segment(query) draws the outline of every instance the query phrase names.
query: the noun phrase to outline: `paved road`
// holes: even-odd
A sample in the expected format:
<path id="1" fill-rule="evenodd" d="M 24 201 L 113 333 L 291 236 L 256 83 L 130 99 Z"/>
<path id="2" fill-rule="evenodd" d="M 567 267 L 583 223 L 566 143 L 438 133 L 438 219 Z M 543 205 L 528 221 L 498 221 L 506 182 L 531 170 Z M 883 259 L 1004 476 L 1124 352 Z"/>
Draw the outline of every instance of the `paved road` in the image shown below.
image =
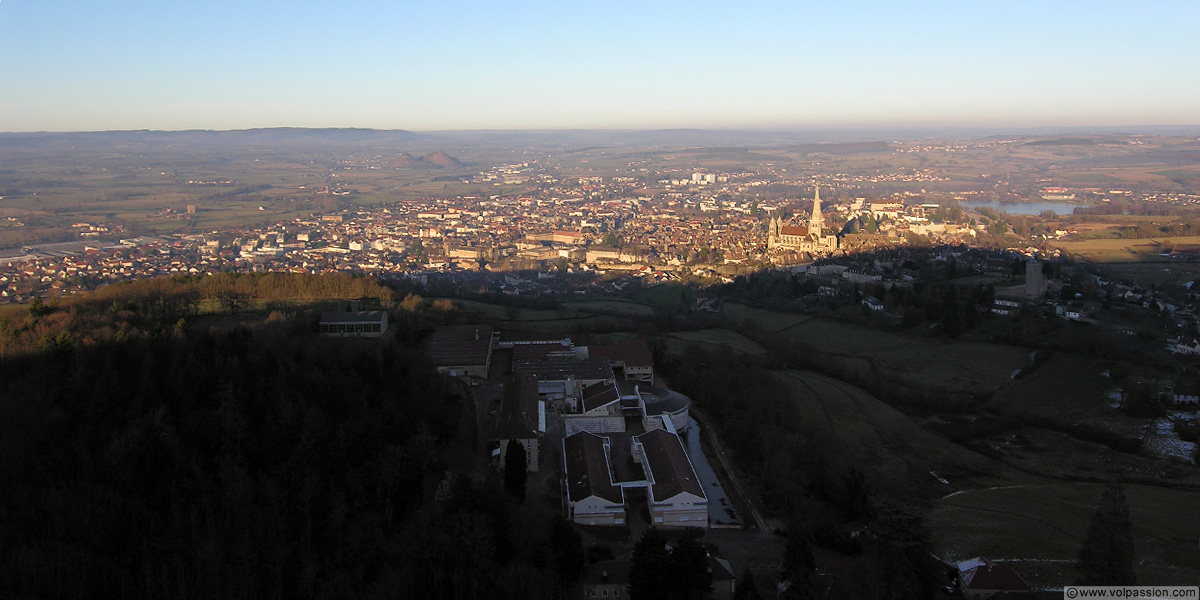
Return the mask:
<path id="1" fill-rule="evenodd" d="M 718 529 L 708 531 L 703 539 L 703 543 L 717 545 L 722 556 L 729 560 L 736 576 L 740 576 L 743 571 L 748 568 L 752 571 L 761 591 L 763 583 L 776 581 L 782 570 L 781 562 L 785 544 L 782 537 L 759 531 Z"/>

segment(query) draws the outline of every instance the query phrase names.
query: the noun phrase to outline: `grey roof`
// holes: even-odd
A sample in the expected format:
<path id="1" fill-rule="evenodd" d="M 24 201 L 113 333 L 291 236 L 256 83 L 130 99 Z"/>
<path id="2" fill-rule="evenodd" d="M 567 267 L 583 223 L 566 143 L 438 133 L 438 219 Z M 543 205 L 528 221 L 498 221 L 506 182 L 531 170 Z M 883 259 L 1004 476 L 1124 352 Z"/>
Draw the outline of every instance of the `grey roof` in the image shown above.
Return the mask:
<path id="1" fill-rule="evenodd" d="M 532 439 L 537 437 L 538 417 L 538 388 L 536 375 L 528 374 L 520 374 L 510 378 L 505 387 L 505 395 L 502 407 L 497 418 L 496 429 L 492 439 L 502 440 L 519 439 Z"/>
<path id="2" fill-rule="evenodd" d="M 381 322 L 386 319 L 386 311 L 357 311 L 355 312 L 322 312 L 320 320 L 321 323 L 350 323 L 373 322 Z"/>
<path id="3" fill-rule="evenodd" d="M 530 332 L 516 332 L 504 331 L 500 333 L 499 344 L 553 343 L 561 345 L 570 346 L 570 338 L 560 333 Z"/>
<path id="4" fill-rule="evenodd" d="M 569 359 L 523 360 L 514 360 L 512 367 L 514 373 L 532 373 L 537 375 L 539 380 L 546 381 L 566 380 L 569 376 L 577 380 L 601 380 L 614 378 L 612 369 L 607 360 L 590 358 L 581 360 Z"/>
<path id="5" fill-rule="evenodd" d="M 432 363 L 437 366 L 486 366 L 490 356 L 493 330 L 489 325 L 440 326 L 432 335 L 425 352 Z"/>
<path id="6" fill-rule="evenodd" d="M 654 482 L 651 487 L 654 501 L 661 501 L 671 498 L 683 492 L 707 499 L 703 489 L 678 436 L 662 429 L 656 429 L 635 437 L 643 446 L 646 457 L 646 466 L 651 472 Z"/>
<path id="7" fill-rule="evenodd" d="M 652 354 L 645 341 L 640 338 L 625 338 L 609 346 L 593 345 L 588 347 L 589 355 L 606 359 L 614 363 L 619 362 L 626 367 L 653 367 Z"/>
<path id="8" fill-rule="evenodd" d="M 614 384 L 608 381 L 604 381 L 587 387 L 582 390 L 582 395 L 583 411 L 586 413 L 603 407 L 613 403 L 619 401 L 620 397 Z"/>
<path id="9" fill-rule="evenodd" d="M 612 482 L 607 456 L 604 451 L 602 438 L 586 431 L 582 431 L 563 439 L 564 457 L 564 476 L 566 480 L 568 496 L 573 503 L 594 495 L 614 503 L 623 503 L 623 490 Z"/>
<path id="10" fill-rule="evenodd" d="M 512 347 L 512 361 L 544 360 L 553 359 L 564 359 L 571 360 L 575 359 L 575 351 L 572 347 L 563 345 L 558 343 L 535 343 L 531 344 L 523 344 Z"/>

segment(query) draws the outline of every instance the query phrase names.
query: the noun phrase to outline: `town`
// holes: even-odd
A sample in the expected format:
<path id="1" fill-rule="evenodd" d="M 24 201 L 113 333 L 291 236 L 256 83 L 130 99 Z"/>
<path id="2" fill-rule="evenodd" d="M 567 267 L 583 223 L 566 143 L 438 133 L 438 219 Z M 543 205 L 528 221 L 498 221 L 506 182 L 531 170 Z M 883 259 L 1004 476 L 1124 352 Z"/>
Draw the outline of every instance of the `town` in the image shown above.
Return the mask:
<path id="1" fill-rule="evenodd" d="M 321 174 L 251 188 L 228 174 L 148 172 L 179 181 L 188 194 L 129 218 L 62 211 L 58 229 L 43 214 L 10 209 L 3 234 L 30 241 L 0 252 L 1 354 L 14 359 L 167 337 L 187 347 L 217 336 L 235 346 L 280 335 L 308 350 L 278 361 L 356 359 L 337 375 L 391 386 L 371 361 L 414 361 L 406 377 L 427 367 L 445 389 L 442 402 L 401 411 L 425 416 L 383 434 L 407 436 L 401 465 L 420 455 L 426 470 L 404 474 L 428 511 L 487 516 L 496 551 L 521 544 L 530 557 L 488 567 L 499 571 L 542 560 L 521 537 L 550 535 L 558 575 L 538 581 L 590 597 L 619 597 L 644 580 L 644 549 L 654 546 L 708 574 L 697 585 L 713 597 L 729 598 L 756 586 L 781 597 L 863 595 L 875 564 L 885 564 L 893 585 L 946 597 L 1044 593 L 1063 582 L 1083 526 L 1073 520 L 1070 543 L 1043 553 L 1044 534 L 1029 528 L 1029 506 L 1074 493 L 1086 505 L 1116 480 L 1137 491 L 1128 501 L 1140 514 L 1169 505 L 1193 487 L 1200 380 L 1192 368 L 1200 349 L 1200 244 L 1194 191 L 1186 184 L 1090 186 L 1041 172 L 971 178 L 928 158 L 926 166 L 841 168 L 835 149 L 798 150 L 807 161 L 719 168 L 700 160 L 681 166 L 677 150 L 641 152 L 638 161 L 591 155 L 465 165 L 446 153 L 337 159 Z M 851 145 L 841 150 L 902 157 L 960 156 L 1034 146 L 1038 140 Z M 1186 570 L 1187 552 L 1168 539 L 1140 568 L 1160 582 Z M 36 204 L 47 191 L 27 188 L 3 201 Z M 688 586 L 677 562 L 666 570 L 674 586 Z M 497 571 L 434 577 L 478 581 Z M 979 518 L 1010 528 L 980 533 Z M 1150 539 L 1170 535 L 1154 521 Z"/>

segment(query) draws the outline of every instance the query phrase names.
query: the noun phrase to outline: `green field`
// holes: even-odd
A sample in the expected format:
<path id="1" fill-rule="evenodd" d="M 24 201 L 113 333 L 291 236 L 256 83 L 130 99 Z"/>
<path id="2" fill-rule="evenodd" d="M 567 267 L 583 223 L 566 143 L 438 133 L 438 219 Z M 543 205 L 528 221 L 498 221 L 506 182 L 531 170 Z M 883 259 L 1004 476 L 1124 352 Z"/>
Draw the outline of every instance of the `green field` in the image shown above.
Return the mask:
<path id="1" fill-rule="evenodd" d="M 1190 465 L 1136 453 L 1120 452 L 1100 443 L 1083 440 L 1059 431 L 1030 426 L 1025 426 L 974 440 L 970 446 L 979 449 L 985 448 L 1000 462 L 1028 476 L 1057 481 L 1084 481 L 1101 482 L 1124 481 L 1200 490 L 1200 471 Z M 1141 422 L 1131 419 L 1112 419 L 1104 423 L 1110 429 L 1116 431 L 1130 431 L 1134 435 L 1140 433 Z M 1013 484 L 1023 480 L 983 480 L 979 484 L 984 486 Z"/>
<path id="2" fill-rule="evenodd" d="M 810 319 L 808 316 L 777 312 L 753 308 L 745 305 L 727 302 L 722 306 L 722 314 L 734 324 L 739 326 L 748 323 L 755 327 L 772 332 L 778 332 Z"/>
<path id="3" fill-rule="evenodd" d="M 689 344 L 699 344 L 709 346 L 709 350 L 718 350 L 727 349 L 741 356 L 760 356 L 766 353 L 765 349 L 757 343 L 735 332 L 725 329 L 708 329 L 673 333 L 663 339 L 667 342 L 668 352 L 677 356 L 685 356 Z"/>
<path id="4" fill-rule="evenodd" d="M 1100 361 L 1069 354 L 1055 354 L 1038 367 L 1033 373 L 1013 381 L 998 391 L 994 397 L 994 403 L 1008 411 L 1041 415 L 1056 416 L 1076 412 L 1093 412 L 1109 410 L 1113 401 L 1107 396 L 1116 386 L 1112 379 L 1100 375 L 1106 368 Z"/>
<path id="5" fill-rule="evenodd" d="M 520 308 L 469 300 L 453 299 L 455 305 L 470 315 L 494 322 L 502 329 L 536 332 L 578 332 L 627 330 L 635 328 L 634 321 L 623 316 L 613 316 L 609 313 L 591 312 L 585 310 Z"/>
<path id="6" fill-rule="evenodd" d="M 946 440 L 922 428 L 911 418 L 857 387 L 813 372 L 788 370 L 777 373 L 776 377 L 787 386 L 805 421 L 815 426 L 842 443 L 847 464 L 859 465 L 893 486 L 906 487 L 912 484 L 945 485 L 947 490 L 957 489 L 965 478 L 994 475 L 1007 470 L 1001 465 L 992 463 L 982 456 Z M 949 480 L 950 484 L 940 484 L 938 476 Z"/>
<path id="7" fill-rule="evenodd" d="M 1153 285 L 1159 288 L 1174 287 L 1181 287 L 1184 283 L 1200 279 L 1200 264 L 1175 261 L 1168 263 L 1159 262 L 1149 263 L 1143 262 L 1127 263 L 1115 262 L 1104 265 L 1104 273 L 1110 277 L 1118 279 L 1127 279 L 1147 285 Z"/>
<path id="8" fill-rule="evenodd" d="M 787 329 L 782 334 L 824 353 L 868 359 L 881 373 L 915 385 L 932 386 L 955 392 L 980 393 L 991 391 L 1010 381 L 1012 373 L 1029 362 L 1028 351 L 1022 348 L 986 343 L 919 338 L 823 319 L 814 318 Z"/>
<path id="9" fill-rule="evenodd" d="M 695 301 L 695 291 L 687 286 L 677 283 L 668 283 L 640 289 L 634 292 L 632 296 L 635 301 L 646 304 L 674 309 L 678 308 L 691 307 Z"/>
<path id="10" fill-rule="evenodd" d="M 1102 484 L 1075 483 L 1024 484 L 961 492 L 942 499 L 930 515 L 929 523 L 937 551 L 943 559 L 959 560 L 980 556 L 996 559 L 1022 559 L 1012 564 L 1034 586 L 1053 586 L 1069 583 L 1079 546 L 1102 489 Z M 1200 580 L 1200 520 L 1194 518 L 1195 493 L 1152 486 L 1128 485 L 1126 491 L 1133 527 L 1139 584 L 1177 585 Z"/>
<path id="11" fill-rule="evenodd" d="M 577 311 L 558 309 L 537 309 L 510 307 L 501 305 L 462 299 L 452 299 L 454 304 L 466 311 L 490 318 L 514 321 L 540 321 L 584 318 L 591 315 Z"/>
<path id="12" fill-rule="evenodd" d="M 1152 238 L 1118 239 L 1091 239 L 1079 241 L 1053 241 L 1053 246 L 1076 257 L 1101 263 L 1118 262 L 1128 262 L 1142 257 L 1148 260 L 1155 260 L 1164 250 L 1164 246 L 1193 248 L 1200 247 L 1200 236 L 1164 236 Z"/>
<path id="13" fill-rule="evenodd" d="M 652 318 L 655 314 L 654 308 L 648 305 L 619 299 L 605 299 L 603 300 L 592 300 L 576 302 L 563 302 L 563 308 L 596 314 L 617 316 L 633 318 Z"/>

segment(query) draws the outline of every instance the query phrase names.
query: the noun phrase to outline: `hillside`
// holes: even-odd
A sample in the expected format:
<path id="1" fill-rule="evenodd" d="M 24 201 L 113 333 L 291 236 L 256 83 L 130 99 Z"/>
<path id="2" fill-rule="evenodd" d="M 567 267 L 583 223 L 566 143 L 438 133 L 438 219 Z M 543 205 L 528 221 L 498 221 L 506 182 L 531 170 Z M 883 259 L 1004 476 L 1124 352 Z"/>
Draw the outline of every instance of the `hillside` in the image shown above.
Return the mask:
<path id="1" fill-rule="evenodd" d="M 425 154 L 419 157 L 415 157 L 409 153 L 403 153 L 391 162 L 389 166 L 394 169 L 456 169 L 465 166 L 465 164 L 441 150 Z"/>

